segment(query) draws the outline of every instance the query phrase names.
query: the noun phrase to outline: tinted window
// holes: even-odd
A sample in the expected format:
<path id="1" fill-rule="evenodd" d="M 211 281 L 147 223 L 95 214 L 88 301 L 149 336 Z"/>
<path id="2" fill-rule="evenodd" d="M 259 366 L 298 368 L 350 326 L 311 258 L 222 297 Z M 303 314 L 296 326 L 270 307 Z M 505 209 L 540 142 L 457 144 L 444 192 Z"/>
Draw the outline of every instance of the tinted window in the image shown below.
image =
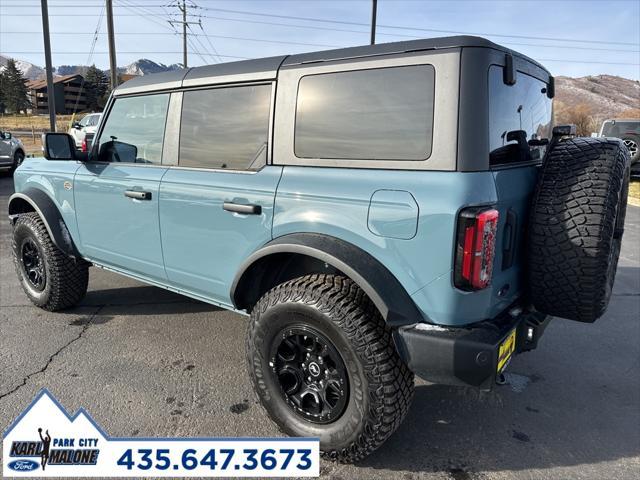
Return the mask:
<path id="1" fill-rule="evenodd" d="M 271 91 L 271 85 L 252 86 L 190 91 L 184 92 L 182 112 L 179 166 L 239 170 L 259 167 L 265 163 L 268 132 Z"/>
<path id="2" fill-rule="evenodd" d="M 518 71 L 516 85 L 506 85 L 503 80 L 503 67 L 494 65 L 489 68 L 489 113 L 490 157 L 492 165 L 522 161 L 541 160 L 544 153 L 545 146 L 528 146 L 527 141 L 545 138 L 550 139 L 552 123 L 552 103 L 546 94 L 546 84 L 542 81 Z M 521 139 L 519 145 L 517 137 Z"/>
<path id="3" fill-rule="evenodd" d="M 142 163 L 160 164 L 161 162 L 165 123 L 169 98 L 169 94 L 155 94 L 142 96 L 117 98 L 109 113 L 99 141 L 99 160 L 109 162 Z"/>
<path id="4" fill-rule="evenodd" d="M 316 75 L 303 77 L 299 84 L 296 115 L 295 136 L 295 153 L 297 157 L 314 158 L 393 160 L 423 160 L 431 156 L 434 86 L 434 68 L 430 66 L 407 66 Z"/>
<path id="5" fill-rule="evenodd" d="M 640 134 L 640 121 L 606 121 L 603 125 L 602 132 L 602 136 L 618 137 L 622 136 L 626 134 Z"/>

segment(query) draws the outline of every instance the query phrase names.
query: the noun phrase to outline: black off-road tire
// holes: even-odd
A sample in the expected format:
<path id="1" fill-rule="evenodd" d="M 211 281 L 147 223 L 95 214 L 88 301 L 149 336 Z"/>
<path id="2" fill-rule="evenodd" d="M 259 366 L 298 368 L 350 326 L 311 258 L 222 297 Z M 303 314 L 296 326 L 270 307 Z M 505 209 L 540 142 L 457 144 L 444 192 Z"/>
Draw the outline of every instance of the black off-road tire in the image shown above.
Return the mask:
<path id="1" fill-rule="evenodd" d="M 604 313 L 610 298 L 616 271 L 624 226 L 630 173 L 629 168 L 630 163 L 628 150 L 620 140 L 611 138 L 572 138 L 560 142 L 549 152 L 542 169 L 533 201 L 529 225 L 528 282 L 532 304 L 540 311 L 554 316 L 584 322 L 593 322 Z"/>
<path id="2" fill-rule="evenodd" d="M 17 150 L 14 154 L 13 162 L 11 167 L 10 169 L 10 173 L 13 173 L 20 165 L 24 159 L 25 158 L 25 154 L 21 150 Z"/>
<path id="3" fill-rule="evenodd" d="M 86 294 L 88 283 L 88 264 L 81 260 L 75 261 L 64 254 L 54 245 L 43 222 L 36 212 L 19 215 L 14 224 L 13 237 L 13 259 L 15 268 L 23 290 L 34 305 L 49 311 L 56 311 L 71 307 L 79 303 Z M 36 288 L 29 279 L 22 260 L 22 250 L 25 243 L 30 241 L 35 246 L 43 263 L 45 278 L 43 288 Z"/>
<path id="4" fill-rule="evenodd" d="M 314 274 L 298 278 L 277 286 L 265 294 L 252 310 L 247 339 L 247 356 L 249 373 L 259 400 L 271 418 L 283 432 L 291 436 L 319 437 L 322 457 L 346 463 L 357 461 L 367 456 L 377 448 L 398 428 L 408 411 L 414 392 L 414 375 L 398 355 L 392 339 L 391 331 L 372 302 L 356 284 L 346 277 L 334 275 Z M 279 332 L 291 326 L 302 324 L 311 326 L 331 341 L 344 360 L 348 374 L 349 395 L 343 414 L 329 423 L 321 424 L 310 422 L 292 409 L 285 401 L 283 392 L 269 364 L 269 352 Z"/>

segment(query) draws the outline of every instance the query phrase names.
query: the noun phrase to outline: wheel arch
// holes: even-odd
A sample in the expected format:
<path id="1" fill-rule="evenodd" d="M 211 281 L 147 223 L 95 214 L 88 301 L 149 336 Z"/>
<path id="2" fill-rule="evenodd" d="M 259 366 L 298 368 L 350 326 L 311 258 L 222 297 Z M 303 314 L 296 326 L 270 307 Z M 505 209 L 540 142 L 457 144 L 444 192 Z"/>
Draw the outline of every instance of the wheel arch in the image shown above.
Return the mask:
<path id="1" fill-rule="evenodd" d="M 16 217 L 21 214 L 33 212 L 37 213 L 41 218 L 54 245 L 68 256 L 74 259 L 82 258 L 77 250 L 62 216 L 55 203 L 47 194 L 40 190 L 35 188 L 29 188 L 24 191 L 15 193 L 9 198 L 8 211 L 10 220 L 13 225 Z"/>
<path id="2" fill-rule="evenodd" d="M 337 238 L 322 234 L 304 233 L 296 233 L 287 235 L 274 239 L 248 257 L 238 271 L 231 286 L 230 297 L 236 308 L 249 310 L 265 292 L 279 284 L 297 277 L 311 273 L 340 273 L 350 278 L 360 287 L 376 306 L 387 323 L 391 326 L 409 325 L 425 319 L 408 293 L 391 272 L 381 263 L 371 255 L 357 246 Z"/>

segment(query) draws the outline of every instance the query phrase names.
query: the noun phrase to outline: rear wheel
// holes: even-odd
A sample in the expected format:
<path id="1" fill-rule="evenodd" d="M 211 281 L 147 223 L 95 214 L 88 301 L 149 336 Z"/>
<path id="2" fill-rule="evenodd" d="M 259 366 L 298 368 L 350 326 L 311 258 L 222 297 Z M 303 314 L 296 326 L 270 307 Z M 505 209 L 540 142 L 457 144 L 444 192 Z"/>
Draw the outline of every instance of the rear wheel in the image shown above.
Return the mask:
<path id="1" fill-rule="evenodd" d="M 536 309 L 551 315 L 584 322 L 593 322 L 604 313 L 610 298 L 616 271 L 624 228 L 629 181 L 629 155 L 627 149 L 620 140 L 607 138 L 574 138 L 559 142 L 549 154 L 541 172 L 531 211 L 529 239 L 529 282 L 531 299 Z"/>
<path id="2" fill-rule="evenodd" d="M 348 278 L 332 275 L 308 275 L 279 285 L 264 295 L 252 310 L 247 341 L 247 353 L 250 375 L 259 398 L 267 413 L 284 433 L 294 436 L 319 437 L 322 455 L 346 463 L 364 458 L 384 442 L 397 429 L 407 412 L 413 395 L 413 374 L 398 356 L 388 327 L 375 307 L 361 289 Z"/>
<path id="3" fill-rule="evenodd" d="M 631 161 L 634 162 L 640 159 L 640 152 L 637 141 L 632 138 L 623 138 L 623 142 L 625 146 L 628 150 L 631 158 Z"/>
<path id="4" fill-rule="evenodd" d="M 13 162 L 10 171 L 12 172 L 16 170 L 22 163 L 25 157 L 24 153 L 22 151 L 18 150 L 14 153 L 14 155 Z"/>
<path id="5" fill-rule="evenodd" d="M 27 213 L 19 216 L 14 224 L 13 241 L 13 259 L 15 268 L 23 290 L 33 304 L 46 310 L 55 311 L 76 305 L 85 295 L 88 283 L 88 265 L 80 260 L 76 262 L 65 255 L 53 244 L 43 222 L 37 213 Z"/>

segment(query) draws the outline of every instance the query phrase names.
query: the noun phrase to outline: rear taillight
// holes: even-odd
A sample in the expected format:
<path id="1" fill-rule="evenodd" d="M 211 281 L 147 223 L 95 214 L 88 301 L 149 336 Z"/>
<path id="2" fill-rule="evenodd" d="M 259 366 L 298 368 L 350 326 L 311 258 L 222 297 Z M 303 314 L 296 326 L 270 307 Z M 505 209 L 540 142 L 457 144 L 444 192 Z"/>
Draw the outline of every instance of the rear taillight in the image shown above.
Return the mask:
<path id="1" fill-rule="evenodd" d="M 455 287 L 465 290 L 477 290 L 486 288 L 491 281 L 495 250 L 495 244 L 499 212 L 495 209 L 484 207 L 475 207 L 461 211 L 459 217 L 457 231 L 457 245 L 454 272 Z"/>
<path id="2" fill-rule="evenodd" d="M 87 146 L 87 142 L 85 137 L 82 141 L 81 147 L 81 151 L 86 153 L 88 149 Z"/>

